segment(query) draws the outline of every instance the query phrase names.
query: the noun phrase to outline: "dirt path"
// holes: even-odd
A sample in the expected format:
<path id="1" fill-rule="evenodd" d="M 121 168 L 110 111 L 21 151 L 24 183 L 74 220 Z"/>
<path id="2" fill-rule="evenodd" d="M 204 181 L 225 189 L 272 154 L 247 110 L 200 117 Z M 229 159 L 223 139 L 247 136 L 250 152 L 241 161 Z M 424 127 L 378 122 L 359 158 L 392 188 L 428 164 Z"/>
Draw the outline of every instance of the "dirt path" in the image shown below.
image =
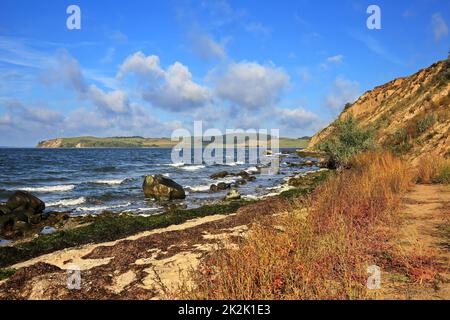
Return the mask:
<path id="1" fill-rule="evenodd" d="M 450 186 L 436 185 L 416 185 L 412 191 L 408 193 L 404 200 L 405 205 L 403 211 L 404 221 L 400 227 L 400 233 L 396 239 L 395 244 L 398 250 L 406 255 L 416 257 L 416 265 L 411 265 L 411 270 L 415 270 L 415 281 L 411 281 L 411 274 L 407 275 L 401 272 L 386 272 L 383 277 L 384 281 L 381 299 L 450 299 Z M 425 259 L 419 257 L 428 257 L 429 260 Z"/>
<path id="2" fill-rule="evenodd" d="M 183 224 L 146 232 L 113 242 L 89 245 L 54 252 L 13 266 L 17 271 L 12 277 L 0 284 L 0 299 L 156 299 L 161 297 L 165 288 L 176 287 L 192 268 L 197 266 L 201 257 L 219 246 L 232 246 L 243 237 L 256 217 L 278 213 L 288 205 L 285 201 L 277 198 L 271 198 L 239 209 L 236 214 L 209 216 L 188 221 Z M 80 289 L 67 289 L 68 273 L 70 269 L 80 269 L 81 281 Z"/>

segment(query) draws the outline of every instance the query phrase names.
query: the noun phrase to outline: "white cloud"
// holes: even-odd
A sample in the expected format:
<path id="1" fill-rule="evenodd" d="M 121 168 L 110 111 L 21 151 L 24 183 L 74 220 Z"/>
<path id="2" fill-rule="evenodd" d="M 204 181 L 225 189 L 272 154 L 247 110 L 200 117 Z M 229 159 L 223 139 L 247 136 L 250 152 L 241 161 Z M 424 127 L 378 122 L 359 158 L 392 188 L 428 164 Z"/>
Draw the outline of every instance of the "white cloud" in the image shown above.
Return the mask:
<path id="1" fill-rule="evenodd" d="M 278 101 L 281 94 L 289 83 L 289 76 L 282 69 L 271 66 L 264 66 L 254 62 L 242 62 L 238 63 L 233 63 L 228 66 L 223 74 L 219 75 L 213 73 L 212 78 L 216 85 L 215 92 L 217 96 L 238 106 L 249 109 L 258 109 L 272 106 Z"/>
<path id="2" fill-rule="evenodd" d="M 328 57 L 326 61 L 330 63 L 337 63 L 337 64 L 342 62 L 343 60 L 343 55 L 339 54 L 340 55 L 336 55 L 334 56 Z"/>
<path id="3" fill-rule="evenodd" d="M 329 94 L 325 97 L 324 101 L 324 105 L 328 108 L 335 114 L 336 114 L 342 111 L 346 103 L 353 102 L 358 98 L 359 94 L 359 88 L 360 86 L 358 82 L 349 80 L 341 77 L 337 77 L 333 83 L 332 88 Z"/>
<path id="4" fill-rule="evenodd" d="M 339 55 L 331 56 L 327 58 L 324 62 L 320 64 L 320 68 L 324 70 L 328 69 L 328 68 L 330 64 L 334 64 L 336 65 L 342 63 L 344 56 L 340 54 Z"/>
<path id="5" fill-rule="evenodd" d="M 277 108 L 274 115 L 282 126 L 295 129 L 309 129 L 313 126 L 319 121 L 319 117 L 314 113 L 309 111 L 302 108 L 290 109 L 281 108 Z"/>
<path id="6" fill-rule="evenodd" d="M 153 80 L 156 78 L 163 77 L 164 73 L 160 66 L 160 60 L 158 56 L 153 55 L 147 56 L 140 51 L 133 54 L 126 58 L 126 59 L 120 67 L 117 76 L 118 79 L 122 79 L 128 74 L 135 74 L 141 77 Z"/>
<path id="7" fill-rule="evenodd" d="M 144 99 L 150 102 L 157 107 L 177 112 L 200 107 L 206 104 L 210 97 L 210 93 L 208 89 L 194 82 L 191 74 L 188 68 L 179 62 L 176 62 L 168 67 L 165 71 L 160 66 L 159 57 L 155 56 L 145 56 L 142 52 L 138 52 L 127 58 L 120 68 L 117 78 L 123 78 L 128 74 L 134 74 L 144 81 L 144 85 L 140 90 Z"/>
<path id="8" fill-rule="evenodd" d="M 449 31 L 446 23 L 442 17 L 440 13 L 434 13 L 431 19 L 432 30 L 434 35 L 435 41 L 439 41 L 443 38 L 447 36 Z"/>
<path id="9" fill-rule="evenodd" d="M 118 114 L 125 114 L 130 112 L 130 107 L 128 97 L 124 91 L 118 90 L 113 91 L 106 93 L 95 85 L 91 85 L 89 89 L 89 98 L 95 106 L 99 107 L 99 110 L 105 112 L 110 112 Z"/>
<path id="10" fill-rule="evenodd" d="M 197 108 L 205 105 L 210 98 L 210 93 L 208 89 L 192 81 L 192 75 L 186 66 L 176 61 L 171 67 L 170 65 L 165 74 L 164 80 L 158 85 L 150 87 L 148 91 L 143 91 L 143 98 L 150 102 L 155 106 L 177 112 L 184 111 Z"/>
<path id="11" fill-rule="evenodd" d="M 227 55 L 226 56 L 225 47 L 226 41 L 222 41 L 222 43 L 219 43 L 214 40 L 211 35 L 193 32 L 189 35 L 189 39 L 191 43 L 194 53 L 200 57 L 205 60 L 221 59 L 225 59 Z"/>

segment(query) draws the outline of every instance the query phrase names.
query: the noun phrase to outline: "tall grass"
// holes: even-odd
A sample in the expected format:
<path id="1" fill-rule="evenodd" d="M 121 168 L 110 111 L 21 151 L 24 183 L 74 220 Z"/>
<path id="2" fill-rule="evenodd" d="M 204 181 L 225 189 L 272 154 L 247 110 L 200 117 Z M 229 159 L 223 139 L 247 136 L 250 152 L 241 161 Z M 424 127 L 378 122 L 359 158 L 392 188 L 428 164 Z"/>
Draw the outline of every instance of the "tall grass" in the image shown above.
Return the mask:
<path id="1" fill-rule="evenodd" d="M 445 158 L 434 155 L 422 158 L 418 164 L 417 169 L 417 182 L 419 183 L 428 184 L 435 183 L 450 184 L 450 159 L 446 159 Z"/>
<path id="2" fill-rule="evenodd" d="M 238 250 L 219 250 L 208 256 L 192 274 L 191 285 L 181 287 L 176 297 L 191 299 L 360 299 L 366 297 L 366 268 L 375 262 L 377 253 L 381 251 L 389 234 L 386 230 L 386 226 L 392 223 L 394 209 L 399 202 L 399 197 L 408 187 L 413 177 L 405 163 L 388 153 L 368 152 L 357 156 L 351 160 L 351 168 L 331 178 L 316 190 L 306 207 L 299 205 L 280 215 L 265 218 L 251 228 L 248 237 L 238 246 Z"/>

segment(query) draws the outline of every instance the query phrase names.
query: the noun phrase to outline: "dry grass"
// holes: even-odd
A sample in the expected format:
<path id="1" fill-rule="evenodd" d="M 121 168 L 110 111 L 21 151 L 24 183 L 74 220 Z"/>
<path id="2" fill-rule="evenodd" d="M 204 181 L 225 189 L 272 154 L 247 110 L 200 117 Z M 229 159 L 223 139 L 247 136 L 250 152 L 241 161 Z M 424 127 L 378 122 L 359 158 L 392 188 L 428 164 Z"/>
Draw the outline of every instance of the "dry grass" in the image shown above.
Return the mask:
<path id="1" fill-rule="evenodd" d="M 439 183 L 450 184 L 450 159 L 444 159 L 443 157 L 435 156 L 430 156 L 422 158 L 417 167 L 417 181 L 424 184 Z"/>
<path id="2" fill-rule="evenodd" d="M 238 250 L 218 250 L 204 259 L 199 268 L 192 273 L 191 287 L 184 286 L 174 295 L 179 298 L 192 299 L 362 299 L 367 297 L 366 286 L 367 277 L 366 268 L 378 261 L 377 255 L 384 251 L 386 242 L 390 235 L 390 226 L 395 218 L 393 214 L 402 194 L 409 186 L 413 176 L 405 163 L 388 153 L 368 152 L 355 157 L 351 163 L 351 169 L 331 178 L 316 190 L 306 206 L 298 204 L 283 214 L 262 219 L 252 227 L 248 237 L 239 244 Z"/>

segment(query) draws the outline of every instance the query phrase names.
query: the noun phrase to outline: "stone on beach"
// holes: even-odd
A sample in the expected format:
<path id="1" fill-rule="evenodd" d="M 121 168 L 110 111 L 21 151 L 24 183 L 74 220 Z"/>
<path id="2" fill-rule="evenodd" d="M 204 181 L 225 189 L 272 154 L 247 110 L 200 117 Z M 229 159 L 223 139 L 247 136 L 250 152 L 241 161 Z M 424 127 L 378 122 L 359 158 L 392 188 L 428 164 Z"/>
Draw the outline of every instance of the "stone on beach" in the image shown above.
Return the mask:
<path id="1" fill-rule="evenodd" d="M 144 178 L 143 186 L 143 190 L 146 197 L 151 197 L 156 199 L 165 201 L 169 200 L 180 199 L 184 199 L 186 196 L 183 187 L 174 181 L 159 174 L 155 175 L 149 175 Z"/>
<path id="2" fill-rule="evenodd" d="M 227 195 L 225 198 L 225 200 L 237 200 L 241 198 L 241 195 L 238 190 L 234 189 L 232 189 Z"/>
<path id="3" fill-rule="evenodd" d="M 43 212 L 45 208 L 45 203 L 41 200 L 28 192 L 22 191 L 17 191 L 11 196 L 10 196 L 6 203 L 0 205 L 0 233 L 10 232 L 22 234 L 25 231 L 29 229 L 31 224 L 37 224 L 41 221 Z"/>

